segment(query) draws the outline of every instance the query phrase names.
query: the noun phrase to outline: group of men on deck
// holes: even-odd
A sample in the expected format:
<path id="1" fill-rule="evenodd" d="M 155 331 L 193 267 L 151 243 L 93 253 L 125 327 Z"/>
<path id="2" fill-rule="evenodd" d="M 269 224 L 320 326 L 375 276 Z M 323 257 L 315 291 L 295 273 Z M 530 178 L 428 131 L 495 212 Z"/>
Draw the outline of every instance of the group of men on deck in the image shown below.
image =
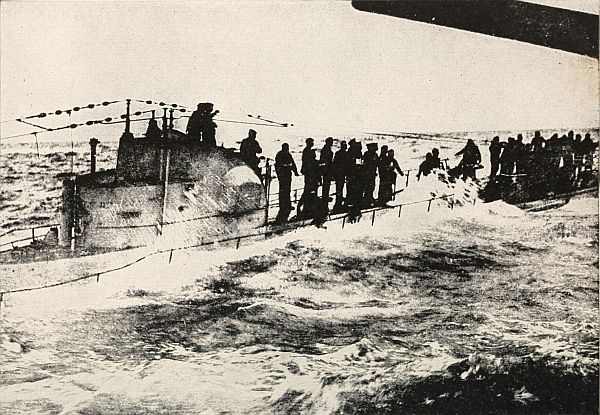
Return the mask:
<path id="1" fill-rule="evenodd" d="M 593 158 L 598 144 L 592 140 L 590 133 L 586 133 L 584 137 L 571 131 L 561 136 L 554 134 L 548 139 L 542 138 L 541 131 L 536 131 L 530 143 L 524 143 L 522 134 L 518 134 L 516 139 L 510 136 L 506 142 L 501 142 L 498 136 L 493 138 L 489 147 L 491 167 L 489 178 L 493 179 L 499 176 L 509 178 L 522 177 L 526 178 L 528 184 L 542 192 L 549 190 L 563 191 L 578 184 L 593 167 Z"/>
<path id="2" fill-rule="evenodd" d="M 314 138 L 307 138 L 302 153 L 302 163 L 299 172 L 288 143 L 284 143 L 275 158 L 275 170 L 279 184 L 279 211 L 278 220 L 285 221 L 293 209 L 291 201 L 292 177 L 302 174 L 304 178 L 303 194 L 298 201 L 298 218 L 322 216 L 323 222 L 329 211 L 331 182 L 335 183 L 335 201 L 333 211 L 350 211 L 375 206 L 385 206 L 393 199 L 397 174 L 404 176 L 392 149 L 369 141 L 364 152 L 362 143 L 354 139 L 339 142 L 339 150 L 333 151 L 334 138 L 327 137 L 317 159 Z M 549 186 L 557 187 L 562 182 L 566 187 L 576 185 L 592 167 L 593 159 L 598 144 L 591 139 L 590 133 L 585 134 L 585 138 L 571 131 L 560 137 L 556 133 L 546 141 L 537 130 L 530 143 L 524 143 L 522 134 L 518 134 L 517 138 L 509 137 L 507 142 L 501 142 L 498 136 L 493 138 L 489 147 L 491 167 L 490 178 L 526 176 L 529 184 L 544 191 Z M 216 125 L 213 119 L 219 111 L 214 111 L 211 103 L 200 103 L 190 118 L 187 128 L 188 135 L 199 140 L 204 146 L 216 147 L 215 133 Z M 476 170 L 481 168 L 481 154 L 473 139 L 468 139 L 466 146 L 455 155 L 462 155 L 461 163 L 447 171 L 451 176 L 476 179 Z M 243 160 L 260 176 L 258 155 L 263 151 L 256 139 L 257 131 L 250 129 L 246 138 L 241 142 L 240 153 Z M 429 174 L 436 169 L 444 169 L 438 149 L 434 148 L 419 166 L 418 179 Z M 379 178 L 379 188 L 376 193 L 377 178 Z"/>
<path id="3" fill-rule="evenodd" d="M 362 143 L 353 139 L 348 142 L 340 141 L 338 150 L 334 153 L 333 148 L 334 138 L 327 137 L 317 159 L 313 138 L 307 138 L 302 153 L 302 161 L 300 172 L 304 177 L 304 186 L 303 193 L 298 203 L 298 217 L 314 217 L 319 211 L 327 216 L 330 197 L 331 182 L 335 182 L 335 198 L 334 211 L 378 205 L 386 205 L 393 197 L 397 174 L 404 175 L 394 155 L 394 151 L 383 145 L 379 151 L 378 143 L 368 143 L 366 152 L 362 152 Z M 292 175 L 300 175 L 289 148 L 289 144 L 285 143 L 275 157 L 275 168 L 279 183 L 279 196 L 280 218 L 286 218 L 292 210 L 291 197 L 291 189 Z M 375 200 L 376 179 L 379 175 L 379 189 Z M 317 193 L 321 184 L 321 194 Z"/>
<path id="4" fill-rule="evenodd" d="M 549 167 L 563 167 L 571 168 L 579 164 L 587 164 L 591 166 L 593 155 L 597 145 L 591 138 L 590 133 L 585 134 L 585 138 L 573 131 L 561 136 L 554 134 L 547 140 L 542 137 L 540 131 L 536 131 L 530 143 L 524 143 L 522 134 L 518 134 L 517 138 L 509 137 L 507 142 L 501 142 L 497 135 L 493 138 L 489 148 L 491 165 L 490 177 L 494 177 L 499 173 L 507 175 L 530 173 L 536 159 L 543 159 Z"/>

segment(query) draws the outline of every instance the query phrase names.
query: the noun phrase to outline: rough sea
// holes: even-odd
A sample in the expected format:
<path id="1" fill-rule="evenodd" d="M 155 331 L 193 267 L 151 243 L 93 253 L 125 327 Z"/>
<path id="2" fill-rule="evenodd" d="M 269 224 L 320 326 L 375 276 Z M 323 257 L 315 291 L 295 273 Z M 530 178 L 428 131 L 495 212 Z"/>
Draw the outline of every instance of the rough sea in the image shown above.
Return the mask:
<path id="1" fill-rule="evenodd" d="M 7 414 L 245 414 L 249 413 L 316 414 L 537 414 L 598 413 L 599 384 L 598 269 L 598 197 L 577 196 L 560 208 L 534 213 L 498 201 L 486 204 L 477 199 L 477 183 L 452 183 L 435 174 L 417 182 L 412 171 L 408 187 L 396 197 L 405 203 L 453 192 L 458 202 L 453 209 L 443 200 L 411 205 L 377 214 L 373 225 L 369 215 L 356 224 L 329 222 L 326 229 L 308 227 L 261 241 L 174 252 L 169 264 L 169 254 L 156 255 L 123 270 L 94 279 L 42 290 L 4 295 L 0 310 L 0 410 Z M 40 156 L 32 143 L 3 144 L 0 160 L 0 231 L 55 222 L 61 189 L 58 172 L 70 171 L 72 149 L 74 172 L 88 169 L 88 144 L 64 142 L 40 143 Z M 404 169 L 416 168 L 424 154 L 435 146 L 455 165 L 453 154 L 465 144 L 463 140 L 387 139 Z M 99 168 L 115 165 L 115 141 L 99 146 Z M 1 275 L 0 288 L 32 286 L 26 274 Z M 264 150 L 272 159 L 283 138 L 272 138 Z M 483 159 L 488 159 L 487 145 L 481 145 Z M 399 188 L 404 187 L 405 177 L 398 177 Z M 487 163 L 480 176 L 489 172 Z"/>

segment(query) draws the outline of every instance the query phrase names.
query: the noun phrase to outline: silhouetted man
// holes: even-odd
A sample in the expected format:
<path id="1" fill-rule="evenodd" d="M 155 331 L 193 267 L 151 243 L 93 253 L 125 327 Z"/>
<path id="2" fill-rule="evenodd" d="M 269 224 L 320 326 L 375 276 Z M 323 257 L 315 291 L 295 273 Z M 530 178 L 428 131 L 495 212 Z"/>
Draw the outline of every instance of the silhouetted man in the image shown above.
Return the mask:
<path id="1" fill-rule="evenodd" d="M 384 181 L 383 180 L 382 175 L 385 169 L 385 164 L 388 152 L 388 148 L 390 148 L 386 145 L 382 145 L 380 149 L 380 151 L 378 161 L 378 165 L 377 170 L 378 168 L 379 181 L 378 198 L 378 202 L 381 198 L 382 191 L 382 186 L 384 185 Z"/>
<path id="2" fill-rule="evenodd" d="M 351 139 L 349 143 L 348 153 L 347 186 L 347 204 L 350 206 L 355 206 L 359 204 L 362 196 L 363 182 L 363 175 L 362 148 L 361 143 L 356 141 L 355 139 Z"/>
<path id="3" fill-rule="evenodd" d="M 382 159 L 387 155 L 388 149 L 389 147 L 386 145 L 382 145 L 380 149 L 379 160 L 381 164 Z"/>
<path id="4" fill-rule="evenodd" d="M 260 171 L 258 166 L 260 161 L 256 155 L 262 153 L 262 149 L 256 139 L 256 130 L 250 129 L 248 133 L 248 137 L 242 140 L 240 147 L 240 152 L 242 158 L 258 175 Z"/>
<path id="5" fill-rule="evenodd" d="M 490 157 L 491 168 L 490 173 L 490 177 L 494 177 L 497 175 L 500 164 L 500 155 L 504 144 L 500 142 L 498 136 L 494 136 L 489 147 Z"/>
<path id="6" fill-rule="evenodd" d="M 214 122 L 213 117 L 220 112 L 217 110 L 213 112 L 213 103 L 199 103 L 197 106 L 197 110 L 192 113 L 188 122 L 187 129 L 187 133 L 192 139 L 196 139 L 208 147 L 215 147 L 216 145 L 215 130 L 217 126 Z"/>
<path id="7" fill-rule="evenodd" d="M 525 169 L 525 160 L 526 156 L 525 145 L 523 141 L 523 137 L 522 134 L 518 134 L 517 139 L 514 145 L 514 157 L 516 165 L 516 173 L 523 173 Z"/>
<path id="8" fill-rule="evenodd" d="M 380 158 L 380 162 L 379 173 L 380 183 L 378 197 L 378 201 L 381 206 L 387 205 L 386 204 L 393 199 L 393 188 L 396 182 L 397 175 L 396 171 L 403 176 L 404 174 L 394 156 L 394 150 L 390 149 L 385 155 Z"/>
<path id="9" fill-rule="evenodd" d="M 531 142 L 532 147 L 532 151 L 537 152 L 541 150 L 544 146 L 544 142 L 545 142 L 544 138 L 541 136 L 541 132 L 539 131 L 535 131 L 534 136 Z"/>
<path id="10" fill-rule="evenodd" d="M 275 170 L 278 178 L 279 188 L 279 210 L 278 219 L 287 220 L 287 217 L 292 210 L 290 197 L 292 178 L 292 173 L 298 176 L 297 168 L 294 160 L 289 151 L 289 144 L 283 143 L 281 150 L 277 154 L 275 158 Z"/>
<path id="11" fill-rule="evenodd" d="M 311 138 L 307 138 L 305 142 L 306 144 L 302 154 L 302 161 L 301 172 L 304 176 L 304 188 L 303 193 L 298 204 L 299 213 L 303 207 L 305 209 L 313 205 L 313 201 L 317 198 L 317 193 L 319 178 L 319 167 L 314 148 L 313 150 L 314 140 Z"/>
<path id="12" fill-rule="evenodd" d="M 340 210 L 344 205 L 344 188 L 349 166 L 349 160 L 346 140 L 340 143 L 340 149 L 335 154 L 333 161 L 333 174 L 336 186 L 336 199 L 334 207 L 334 210 Z"/>
<path id="13" fill-rule="evenodd" d="M 374 202 L 374 198 L 373 194 L 375 189 L 375 185 L 377 174 L 377 169 L 379 162 L 379 158 L 377 154 L 378 143 L 369 143 L 367 146 L 367 151 L 363 155 L 363 163 L 365 179 L 364 187 L 363 202 L 365 206 L 371 206 Z"/>
<path id="14" fill-rule="evenodd" d="M 439 156 L 439 151 L 437 148 L 433 148 L 431 152 L 432 156 L 432 167 L 433 169 L 437 169 L 442 168 L 441 160 Z"/>
<path id="15" fill-rule="evenodd" d="M 424 161 L 420 164 L 418 173 L 417 174 L 417 178 L 419 181 L 422 176 L 426 176 L 430 174 L 434 167 L 434 159 L 432 153 L 427 153 Z"/>
<path id="16" fill-rule="evenodd" d="M 322 184 L 322 197 L 327 200 L 329 200 L 330 184 L 332 179 L 333 179 L 332 175 L 333 153 L 332 149 L 333 141 L 333 137 L 328 137 L 325 142 L 325 144 L 320 153 L 320 157 L 319 164 L 321 172 Z"/>
<path id="17" fill-rule="evenodd" d="M 216 132 L 217 124 L 213 120 L 214 116 L 215 116 L 220 112 L 217 110 L 213 111 L 213 103 L 205 103 L 205 107 L 200 120 L 200 129 L 202 137 L 202 141 L 206 147 L 216 147 Z"/>
<path id="18" fill-rule="evenodd" d="M 500 172 L 504 174 L 510 175 L 514 173 L 515 165 L 515 148 L 516 142 L 514 137 L 508 137 L 508 143 L 504 144 L 504 148 L 502 152 L 500 160 L 501 162 Z"/>
<path id="19" fill-rule="evenodd" d="M 461 168 L 463 179 L 469 177 L 475 180 L 476 178 L 476 169 L 477 165 L 481 162 L 481 155 L 479 150 L 477 146 L 472 139 L 468 139 L 466 146 L 460 151 L 456 153 L 457 156 L 462 154 L 464 156 L 459 164 Z"/>

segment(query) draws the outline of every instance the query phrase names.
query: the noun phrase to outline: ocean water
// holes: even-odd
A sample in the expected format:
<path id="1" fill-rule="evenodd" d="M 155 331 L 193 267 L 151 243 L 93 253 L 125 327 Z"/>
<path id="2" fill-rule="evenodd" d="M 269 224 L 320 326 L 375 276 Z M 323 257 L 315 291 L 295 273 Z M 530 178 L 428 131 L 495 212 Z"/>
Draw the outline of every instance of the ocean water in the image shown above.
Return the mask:
<path id="1" fill-rule="evenodd" d="M 269 239 L 235 246 L 224 245 L 205 250 L 185 250 L 156 256 L 101 278 L 49 289 L 5 295 L 1 306 L 0 363 L 0 403 L 3 414 L 286 413 L 348 413 L 355 414 L 418 413 L 598 413 L 598 198 L 579 196 L 560 208 L 531 214 L 502 202 L 484 203 L 476 199 L 477 183 L 448 183 L 443 176 L 414 181 L 397 198 L 406 202 L 454 192 L 459 202 L 452 210 L 444 200 L 435 201 L 428 213 L 426 204 L 416 204 L 378 214 L 373 224 L 368 216 L 355 224 L 327 223 L 327 229 L 305 228 Z M 55 173 L 70 169 L 70 144 L 47 145 L 39 159 L 30 145 L 2 151 L 0 161 L 10 169 L 2 181 L 1 223 L 5 229 L 53 220 L 61 189 Z M 413 168 L 434 143 L 418 139 L 392 142 L 403 169 Z M 86 144 L 75 145 L 74 170 L 86 168 Z M 0 284 L 29 286 L 28 275 L 3 275 Z M 99 153 L 101 168 L 114 162 L 114 146 L 106 145 Z M 455 153 L 463 144 L 439 140 L 442 155 Z"/>

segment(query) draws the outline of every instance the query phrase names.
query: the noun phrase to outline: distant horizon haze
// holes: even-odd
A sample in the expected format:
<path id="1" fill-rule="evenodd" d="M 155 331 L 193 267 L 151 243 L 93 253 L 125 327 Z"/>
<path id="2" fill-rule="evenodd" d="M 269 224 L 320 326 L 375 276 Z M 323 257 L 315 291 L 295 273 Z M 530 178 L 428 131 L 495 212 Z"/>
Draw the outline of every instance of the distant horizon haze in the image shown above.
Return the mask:
<path id="1" fill-rule="evenodd" d="M 598 60 L 529 44 L 357 11 L 346 2 L 267 2 L 215 3 L 65 2 L 0 2 L 1 19 L 0 64 L 0 109 L 2 121 L 107 100 L 129 97 L 178 103 L 194 108 L 197 102 L 210 101 L 229 119 L 248 121 L 247 114 L 258 114 L 278 121 L 292 123 L 299 129 L 328 131 L 341 129 L 422 132 L 511 131 L 544 128 L 598 128 Z M 33 131 L 33 127 L 4 123 L 0 127 L 2 136 Z M 597 1 L 568 2 L 573 8 L 589 12 Z M 98 119 L 93 110 L 77 113 L 78 120 Z M 124 113 L 121 104 L 102 115 L 113 116 Z M 560 0 L 544 0 L 537 3 L 562 6 Z M 68 116 L 52 121 L 69 125 Z M 43 125 L 49 118 L 38 120 Z"/>

